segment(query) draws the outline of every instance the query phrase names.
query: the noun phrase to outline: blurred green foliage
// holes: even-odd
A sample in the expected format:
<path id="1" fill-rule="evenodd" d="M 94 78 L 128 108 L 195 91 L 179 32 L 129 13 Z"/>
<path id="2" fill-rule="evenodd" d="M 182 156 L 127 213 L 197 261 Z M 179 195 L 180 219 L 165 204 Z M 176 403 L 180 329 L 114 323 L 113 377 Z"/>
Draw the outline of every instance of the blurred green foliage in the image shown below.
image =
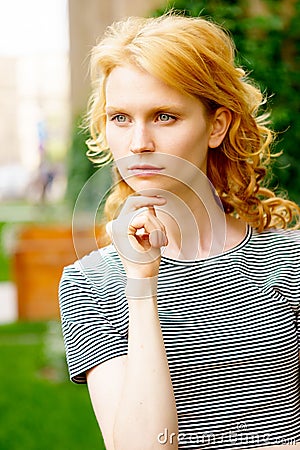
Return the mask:
<path id="1" fill-rule="evenodd" d="M 175 0 L 170 3 L 171 7 L 188 15 L 209 17 L 229 30 L 233 37 L 237 50 L 237 63 L 243 67 L 260 86 L 269 98 L 268 106 L 272 113 L 272 122 L 274 130 L 278 133 L 277 143 L 274 147 L 273 152 L 283 151 L 282 155 L 273 162 L 273 177 L 271 183 L 272 188 L 280 187 L 279 191 L 288 190 L 290 198 L 300 203 L 300 161 L 298 157 L 300 142 L 300 116 L 299 112 L 300 72 L 300 0 L 293 0 L 293 14 L 288 13 L 284 8 L 284 0 L 266 0 L 262 2 L 268 12 L 261 15 L 255 15 L 249 14 L 249 0 Z M 88 179 L 94 174 L 97 169 L 86 156 L 88 132 L 81 128 L 82 118 L 78 117 L 74 123 L 68 159 L 68 183 L 66 197 L 72 208 L 80 191 Z M 91 203 L 98 192 L 90 191 Z M 152 15 L 159 15 L 165 12 L 166 8 L 157 11 Z"/>
<path id="2" fill-rule="evenodd" d="M 111 166 L 108 165 L 101 168 L 101 174 L 99 168 L 87 158 L 86 153 L 88 149 L 86 142 L 89 137 L 89 132 L 82 127 L 82 117 L 78 117 L 75 121 L 73 127 L 71 143 L 68 156 L 67 171 L 67 184 L 66 199 L 71 208 L 73 208 L 83 187 L 85 186 L 84 193 L 84 202 L 87 209 L 92 208 L 98 201 L 102 201 L 100 208 L 101 211 L 104 203 L 103 198 L 104 194 L 112 182 L 111 175 Z M 97 172 L 97 176 L 87 185 L 84 184 Z"/>
<path id="3" fill-rule="evenodd" d="M 87 148 L 86 141 L 88 139 L 89 135 L 88 131 L 82 128 L 82 117 L 77 117 L 74 121 L 72 132 L 70 148 L 69 149 L 67 165 L 67 185 L 66 198 L 72 208 L 76 201 L 78 195 L 87 180 L 92 176 L 96 169 L 88 159 L 86 155 Z"/>
<path id="4" fill-rule="evenodd" d="M 91 406 L 86 386 L 76 386 L 67 379 L 66 367 L 63 378 L 56 376 L 55 370 L 62 365 L 54 361 L 58 358 L 64 358 L 63 352 L 49 355 L 48 344 L 49 339 L 53 339 L 53 327 L 51 323 L 49 335 L 49 323 L 45 322 L 25 323 L 20 322 L 12 324 L 0 326 L 0 358 L 2 362 L 0 366 L 1 387 L 0 396 L 0 450 L 61 450 L 104 449 L 102 438 Z M 60 324 L 54 328 L 59 331 Z"/>
<path id="5" fill-rule="evenodd" d="M 0 222 L 0 282 L 9 280 L 10 278 L 10 270 L 11 272 L 10 263 L 10 259 L 5 248 L 3 235 L 5 234 L 3 232 L 6 226 L 6 223 L 2 222 Z"/>
<path id="6" fill-rule="evenodd" d="M 279 157 L 273 165 L 273 178 L 271 184 L 275 188 L 278 184 L 282 190 L 288 190 L 290 198 L 300 203 L 300 160 L 299 156 L 300 136 L 300 116 L 299 112 L 300 82 L 300 0 L 291 1 L 289 9 L 285 0 L 261 0 L 262 5 L 267 12 L 261 15 L 249 13 L 250 0 L 175 0 L 170 3 L 171 7 L 188 15 L 208 17 L 220 24 L 230 31 L 237 48 L 237 61 L 251 76 L 269 97 L 269 109 L 271 109 L 273 129 L 278 133 L 277 144 L 274 148 L 274 152 L 283 151 L 283 155 Z M 154 15 L 162 15 L 168 8 L 155 11 Z"/>

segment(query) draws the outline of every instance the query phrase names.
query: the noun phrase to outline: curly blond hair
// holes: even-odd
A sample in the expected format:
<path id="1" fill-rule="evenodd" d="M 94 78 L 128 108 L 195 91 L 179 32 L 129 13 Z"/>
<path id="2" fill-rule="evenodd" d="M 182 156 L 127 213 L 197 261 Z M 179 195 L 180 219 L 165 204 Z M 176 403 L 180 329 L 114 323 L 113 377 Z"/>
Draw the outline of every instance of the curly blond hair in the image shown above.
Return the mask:
<path id="1" fill-rule="evenodd" d="M 235 66 L 235 46 L 229 34 L 220 26 L 205 18 L 187 17 L 172 13 L 156 18 L 145 18 L 131 17 L 111 25 L 100 42 L 93 49 L 91 60 L 91 70 L 93 89 L 87 117 L 89 124 L 91 136 L 87 143 L 89 149 L 87 155 L 94 162 L 101 165 L 106 163 L 112 159 L 106 140 L 105 131 L 106 120 L 105 111 L 105 81 L 115 67 L 127 64 L 133 64 L 151 74 L 182 93 L 198 98 L 205 106 L 208 114 L 212 114 L 221 106 L 228 108 L 232 115 L 232 120 L 222 144 L 216 149 L 208 149 L 208 166 L 207 175 L 219 195 L 226 214 L 232 214 L 242 219 L 259 231 L 274 227 L 278 228 L 299 227 L 300 210 L 298 205 L 287 199 L 278 196 L 264 185 L 271 158 L 271 146 L 274 136 L 270 127 L 268 114 L 260 114 L 260 109 L 266 100 L 260 90 L 248 77 L 242 68 Z M 133 192 L 116 170 L 115 177 L 116 184 L 106 202 L 105 212 L 107 220 L 111 220 L 116 214 L 124 200 Z"/>

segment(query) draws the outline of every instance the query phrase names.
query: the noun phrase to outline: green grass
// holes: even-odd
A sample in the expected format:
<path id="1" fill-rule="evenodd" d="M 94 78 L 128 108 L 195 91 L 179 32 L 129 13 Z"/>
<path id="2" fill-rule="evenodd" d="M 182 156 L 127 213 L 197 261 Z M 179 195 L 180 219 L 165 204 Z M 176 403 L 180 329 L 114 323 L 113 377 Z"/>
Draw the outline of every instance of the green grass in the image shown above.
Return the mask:
<path id="1" fill-rule="evenodd" d="M 59 322 L 27 323 L 19 323 L 0 326 L 0 378 L 1 382 L 0 395 L 0 450 L 103 450 L 104 446 L 98 426 L 92 410 L 86 386 L 75 385 L 69 381 L 65 364 Z"/>

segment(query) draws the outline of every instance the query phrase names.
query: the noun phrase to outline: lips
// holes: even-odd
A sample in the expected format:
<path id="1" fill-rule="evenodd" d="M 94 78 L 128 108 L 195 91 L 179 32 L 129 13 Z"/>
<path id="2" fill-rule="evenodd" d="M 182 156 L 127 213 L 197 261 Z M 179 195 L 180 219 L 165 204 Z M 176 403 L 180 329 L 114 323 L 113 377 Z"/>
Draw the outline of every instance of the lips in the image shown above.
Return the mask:
<path id="1" fill-rule="evenodd" d="M 134 175 L 138 175 L 142 176 L 143 175 L 145 176 L 150 175 L 154 175 L 159 173 L 165 168 L 152 165 L 148 165 L 142 164 L 144 165 L 134 165 L 128 168 L 129 171 Z"/>

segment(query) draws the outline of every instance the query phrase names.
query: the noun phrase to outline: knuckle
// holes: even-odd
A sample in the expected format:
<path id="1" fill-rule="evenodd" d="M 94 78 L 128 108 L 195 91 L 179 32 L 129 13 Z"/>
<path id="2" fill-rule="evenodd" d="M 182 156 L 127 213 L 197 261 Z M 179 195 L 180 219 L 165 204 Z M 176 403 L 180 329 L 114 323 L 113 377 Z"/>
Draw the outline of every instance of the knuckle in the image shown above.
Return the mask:
<path id="1" fill-rule="evenodd" d="M 136 223 L 144 223 L 148 222 L 146 214 L 144 212 L 142 213 L 136 214 L 132 219 L 130 222 L 131 224 Z"/>
<path id="2" fill-rule="evenodd" d="M 136 195 L 132 194 L 128 196 L 125 202 L 126 203 L 130 204 L 134 202 L 136 198 Z"/>

